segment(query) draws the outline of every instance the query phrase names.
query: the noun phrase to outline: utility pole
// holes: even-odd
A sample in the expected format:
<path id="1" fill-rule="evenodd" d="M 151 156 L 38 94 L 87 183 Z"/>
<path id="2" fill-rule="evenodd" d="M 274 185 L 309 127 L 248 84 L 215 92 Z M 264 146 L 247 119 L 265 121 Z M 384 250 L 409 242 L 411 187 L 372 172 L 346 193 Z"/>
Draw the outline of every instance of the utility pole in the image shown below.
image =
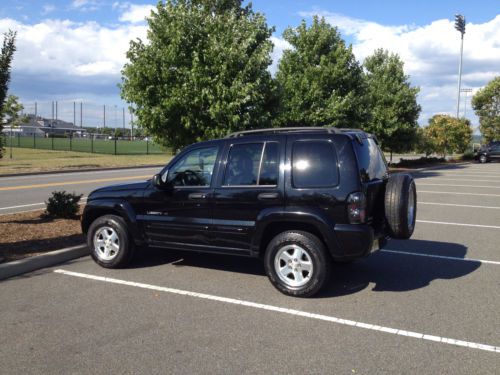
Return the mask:
<path id="1" fill-rule="evenodd" d="M 463 42 L 464 38 L 466 21 L 464 16 L 456 13 L 455 18 L 455 29 L 461 33 L 461 38 L 460 59 L 459 68 L 458 87 L 457 108 L 456 117 L 459 118 L 460 103 L 461 81 L 462 70 L 463 48 Z"/>

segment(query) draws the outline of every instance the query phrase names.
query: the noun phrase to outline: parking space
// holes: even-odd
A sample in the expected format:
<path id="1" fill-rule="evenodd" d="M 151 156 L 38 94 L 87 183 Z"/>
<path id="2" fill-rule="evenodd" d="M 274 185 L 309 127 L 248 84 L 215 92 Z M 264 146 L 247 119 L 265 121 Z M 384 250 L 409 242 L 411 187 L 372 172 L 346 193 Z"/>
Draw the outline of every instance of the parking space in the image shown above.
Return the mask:
<path id="1" fill-rule="evenodd" d="M 105 270 L 86 258 L 1 282 L 0 289 L 1 304 L 2 330 L 0 337 L 0 360 L 10 373 L 138 373 L 361 373 L 496 373 L 500 367 L 500 302 L 498 290 L 500 283 L 500 163 L 482 165 L 474 164 L 424 171 L 415 175 L 419 200 L 417 229 L 410 241 L 390 241 L 384 250 L 349 265 L 335 265 L 330 286 L 314 299 L 288 298 L 275 290 L 268 281 L 259 260 L 217 255 L 213 256 L 154 250 L 143 251 L 131 267 L 120 270 Z"/>

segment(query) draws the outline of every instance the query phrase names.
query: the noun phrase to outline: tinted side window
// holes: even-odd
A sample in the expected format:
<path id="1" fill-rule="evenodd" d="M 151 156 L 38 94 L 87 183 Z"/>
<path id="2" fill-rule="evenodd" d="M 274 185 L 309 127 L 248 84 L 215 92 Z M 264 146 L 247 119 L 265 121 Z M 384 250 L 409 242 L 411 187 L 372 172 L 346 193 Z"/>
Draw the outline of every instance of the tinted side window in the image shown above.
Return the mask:
<path id="1" fill-rule="evenodd" d="M 375 142 L 372 138 L 363 139 L 363 143 L 359 144 L 357 141 L 353 141 L 353 143 L 356 153 L 361 176 L 364 182 L 370 181 L 376 179 L 384 179 L 387 175 L 387 168 L 384 156 Z"/>
<path id="2" fill-rule="evenodd" d="M 218 151 L 218 147 L 209 147 L 192 150 L 186 154 L 171 167 L 168 172 L 167 180 L 175 186 L 210 186 L 214 167 Z"/>
<path id="3" fill-rule="evenodd" d="M 257 185 L 260 161 L 262 156 L 263 143 L 249 143 L 247 144 L 241 144 L 233 145 L 230 150 L 223 184 L 227 186 L 246 186 Z"/>
<path id="4" fill-rule="evenodd" d="M 279 162 L 278 143 L 274 142 L 267 142 L 265 145 L 264 153 L 263 155 L 260 174 L 259 179 L 259 185 L 271 185 L 273 186 L 278 184 Z"/>
<path id="5" fill-rule="evenodd" d="M 330 187 L 338 184 L 338 175 L 337 156 L 334 147 L 330 142 L 324 141 L 298 141 L 293 144 L 292 155 L 292 174 L 293 186 L 297 188 Z"/>

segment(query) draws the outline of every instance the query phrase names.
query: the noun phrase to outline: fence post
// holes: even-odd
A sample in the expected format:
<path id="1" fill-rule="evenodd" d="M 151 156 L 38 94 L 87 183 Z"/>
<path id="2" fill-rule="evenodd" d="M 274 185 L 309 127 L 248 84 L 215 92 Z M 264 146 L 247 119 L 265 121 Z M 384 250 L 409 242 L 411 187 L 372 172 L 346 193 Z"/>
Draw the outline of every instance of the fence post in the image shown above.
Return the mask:
<path id="1" fill-rule="evenodd" d="M 149 136 L 147 136 L 146 139 L 146 152 L 147 150 L 146 154 L 149 155 Z"/>
<path id="2" fill-rule="evenodd" d="M 94 136 L 91 132 L 90 136 L 91 140 L 91 153 L 95 152 L 94 151 L 93 143 L 94 137 Z"/>
<path id="3" fill-rule="evenodd" d="M 33 133 L 33 148 L 36 149 L 36 140 L 35 133 Z"/>
<path id="4" fill-rule="evenodd" d="M 17 134 L 18 143 L 18 147 L 20 147 L 20 133 Z"/>
<path id="5" fill-rule="evenodd" d="M 113 136 L 114 140 L 114 155 L 117 155 L 117 142 L 116 129 L 115 127 L 114 138 Z"/>
<path id="6" fill-rule="evenodd" d="M 72 133 L 70 130 L 69 139 L 70 151 L 72 151 Z"/>
<path id="7" fill-rule="evenodd" d="M 51 135 L 51 147 L 53 151 L 54 149 L 54 137 L 52 133 Z M 57 106 L 56 107 L 57 109 Z"/>

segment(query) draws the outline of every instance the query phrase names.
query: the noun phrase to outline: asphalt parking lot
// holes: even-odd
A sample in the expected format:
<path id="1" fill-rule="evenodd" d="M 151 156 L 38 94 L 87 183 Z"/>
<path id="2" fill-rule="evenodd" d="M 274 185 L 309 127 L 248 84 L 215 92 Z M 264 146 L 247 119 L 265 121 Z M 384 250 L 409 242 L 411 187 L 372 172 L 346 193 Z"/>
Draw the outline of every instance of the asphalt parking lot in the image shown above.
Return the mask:
<path id="1" fill-rule="evenodd" d="M 98 267 L 88 257 L 0 282 L 0 370 L 8 374 L 71 373 L 101 374 L 108 373 L 307 373 L 354 374 L 395 373 L 499 374 L 500 364 L 500 162 L 485 165 L 469 164 L 416 173 L 418 197 L 417 229 L 410 241 L 391 241 L 383 250 L 349 265 L 336 265 L 329 288 L 315 298 L 297 299 L 284 296 L 274 289 L 265 276 L 262 264 L 258 260 L 216 255 L 203 255 L 153 250 L 144 251 L 130 268 L 119 270 L 108 270 Z"/>

